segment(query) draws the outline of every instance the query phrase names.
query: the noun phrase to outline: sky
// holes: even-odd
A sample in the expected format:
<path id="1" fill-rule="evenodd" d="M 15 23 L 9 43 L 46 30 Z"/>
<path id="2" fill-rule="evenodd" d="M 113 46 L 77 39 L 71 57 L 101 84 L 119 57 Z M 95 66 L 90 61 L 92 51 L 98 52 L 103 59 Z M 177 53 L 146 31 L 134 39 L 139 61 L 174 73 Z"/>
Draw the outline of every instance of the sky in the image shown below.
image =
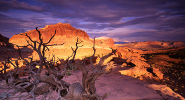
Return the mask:
<path id="1" fill-rule="evenodd" d="M 19 33 L 34 29 L 38 26 L 42 28 L 46 25 L 60 23 L 58 22 L 66 23 L 70 23 L 73 27 L 81 29 L 88 33 L 89 37 L 110 37 L 117 41 L 121 41 L 123 42 L 130 41 L 128 42 L 137 41 L 185 41 L 185 0 L 0 0 L 0 34 L 1 34 L 10 38 L 12 36 Z"/>

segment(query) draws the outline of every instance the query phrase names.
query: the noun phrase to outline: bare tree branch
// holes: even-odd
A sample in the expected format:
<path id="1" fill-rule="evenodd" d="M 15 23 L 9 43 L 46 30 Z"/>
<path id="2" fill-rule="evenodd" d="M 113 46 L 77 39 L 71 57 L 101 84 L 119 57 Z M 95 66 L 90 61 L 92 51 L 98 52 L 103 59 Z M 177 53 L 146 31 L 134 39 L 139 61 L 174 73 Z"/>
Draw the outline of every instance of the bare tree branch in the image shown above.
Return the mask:
<path id="1" fill-rule="evenodd" d="M 60 44 L 56 44 L 46 45 L 47 46 L 57 46 L 64 45 L 64 43 Z"/>
<path id="2" fill-rule="evenodd" d="M 42 35 L 40 31 L 39 32 L 38 27 L 36 27 L 36 31 L 38 32 L 40 43 L 41 45 L 43 42 Z"/>
<path id="3" fill-rule="evenodd" d="M 95 38 L 97 37 L 94 37 L 93 45 L 92 49 L 93 47 L 93 55 L 92 56 L 94 57 L 96 52 L 95 45 Z"/>
<path id="4" fill-rule="evenodd" d="M 56 29 L 55 32 L 48 41 L 49 42 L 44 43 L 41 32 L 40 33 L 40 29 L 39 31 L 37 26 L 36 29 L 37 33 L 38 32 L 39 37 L 39 41 L 33 40 L 32 39 L 26 32 L 25 35 L 29 40 L 26 40 L 27 44 L 27 46 L 29 46 L 35 51 L 36 51 L 39 56 L 40 60 L 40 66 L 42 69 L 43 64 L 44 66 L 46 61 L 45 52 L 50 50 L 49 49 L 48 47 L 51 46 L 63 45 L 65 43 L 59 44 L 50 44 L 49 46 L 49 44 L 52 40 L 56 34 Z M 32 43 L 29 42 L 30 40 L 31 42 Z"/>
<path id="5" fill-rule="evenodd" d="M 117 50 L 116 49 L 112 49 L 111 47 L 112 52 L 102 57 L 101 58 L 98 64 L 99 65 L 101 66 L 104 62 L 105 58 L 106 59 L 117 52 Z"/>
<path id="6" fill-rule="evenodd" d="M 74 50 L 71 46 L 71 48 L 73 52 L 72 62 L 73 60 L 74 62 L 78 48 L 83 46 L 84 45 L 79 46 L 79 44 L 80 44 L 84 41 L 79 41 L 79 38 L 77 36 L 77 40 L 75 45 L 76 45 L 75 49 Z"/>
<path id="7" fill-rule="evenodd" d="M 56 34 L 56 29 L 55 32 L 51 37 L 47 43 L 44 44 L 49 44 Z"/>

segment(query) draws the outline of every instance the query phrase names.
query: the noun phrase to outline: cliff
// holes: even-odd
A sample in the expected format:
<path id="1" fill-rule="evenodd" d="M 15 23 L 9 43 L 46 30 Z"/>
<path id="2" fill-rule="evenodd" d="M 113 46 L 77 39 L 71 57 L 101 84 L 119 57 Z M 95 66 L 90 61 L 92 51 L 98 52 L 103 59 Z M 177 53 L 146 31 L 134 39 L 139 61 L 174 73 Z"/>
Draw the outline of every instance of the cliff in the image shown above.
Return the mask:
<path id="1" fill-rule="evenodd" d="M 74 46 L 76 41 L 77 37 L 84 43 L 81 43 L 85 46 L 92 47 L 93 43 L 93 40 L 89 38 L 88 34 L 84 31 L 79 29 L 77 29 L 73 27 L 69 24 L 63 23 L 59 23 L 51 25 L 47 25 L 43 28 L 41 28 L 38 30 L 42 33 L 42 37 L 44 41 L 48 41 L 55 32 L 56 29 L 56 34 L 52 41 L 51 40 L 51 44 L 58 44 L 65 43 L 64 46 L 65 47 L 69 47 Z M 38 40 L 39 38 L 38 33 L 35 29 L 27 32 L 18 34 L 11 37 L 9 41 L 10 43 L 19 45 L 23 46 L 27 44 L 26 40 L 30 40 L 23 34 L 27 33 L 33 40 Z M 105 38 L 103 39 L 99 38 L 101 39 L 96 39 L 96 45 L 102 46 L 105 47 L 110 47 L 114 45 L 114 41 L 110 38 Z M 24 35 L 21 35 L 22 34 Z"/>
<path id="2" fill-rule="evenodd" d="M 56 29 L 56 34 L 52 41 L 50 42 L 52 43 L 59 44 L 63 43 L 67 41 L 70 41 L 72 38 L 73 40 L 77 37 L 81 38 L 79 39 L 88 40 L 89 38 L 89 37 L 87 33 L 79 29 L 77 29 L 73 27 L 69 24 L 57 23 L 58 24 L 51 25 L 47 25 L 43 28 L 39 29 L 42 34 L 42 36 L 43 40 L 48 41 L 55 32 Z M 19 45 L 26 45 L 27 43 L 26 44 L 26 39 L 29 40 L 24 36 L 20 34 L 24 34 L 27 33 L 33 40 L 37 40 L 39 39 L 38 36 L 38 32 L 34 29 L 35 30 L 31 30 L 27 32 L 18 34 L 11 37 L 9 41 L 11 43 Z"/>

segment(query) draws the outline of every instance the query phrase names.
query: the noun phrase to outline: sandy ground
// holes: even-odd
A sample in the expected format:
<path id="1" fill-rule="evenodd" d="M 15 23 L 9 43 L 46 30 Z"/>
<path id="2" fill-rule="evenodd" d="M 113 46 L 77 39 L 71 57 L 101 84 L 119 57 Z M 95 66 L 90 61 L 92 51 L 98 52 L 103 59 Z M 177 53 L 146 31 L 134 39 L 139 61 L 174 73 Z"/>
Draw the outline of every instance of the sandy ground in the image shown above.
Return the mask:
<path id="1" fill-rule="evenodd" d="M 101 76 L 96 82 L 96 84 L 97 94 L 104 95 L 105 93 L 107 94 L 107 98 L 104 100 L 180 100 L 182 99 L 177 99 L 172 96 L 167 96 L 160 91 L 160 89 L 157 90 L 157 87 L 160 87 L 157 84 L 150 84 L 131 77 L 121 75 L 118 73 L 112 73 Z M 70 83 L 79 82 L 81 82 L 80 76 L 81 78 L 81 74 L 80 72 L 76 72 L 69 76 L 65 77 L 64 80 Z M 152 86 L 155 85 L 155 87 L 156 89 L 152 89 Z M 171 90 L 170 92 L 172 92 Z M 162 91 L 162 88 L 161 89 Z"/>

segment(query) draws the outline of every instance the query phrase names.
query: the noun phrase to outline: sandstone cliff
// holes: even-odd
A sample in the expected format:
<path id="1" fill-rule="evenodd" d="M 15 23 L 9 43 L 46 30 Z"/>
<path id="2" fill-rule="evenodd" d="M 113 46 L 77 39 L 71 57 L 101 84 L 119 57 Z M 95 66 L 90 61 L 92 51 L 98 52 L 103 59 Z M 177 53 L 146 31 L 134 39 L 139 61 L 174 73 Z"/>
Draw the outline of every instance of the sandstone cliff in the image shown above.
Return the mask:
<path id="1" fill-rule="evenodd" d="M 60 44 L 64 43 L 64 45 L 60 46 L 54 46 L 50 47 L 50 51 L 46 53 L 49 54 L 45 56 L 48 56 L 54 55 L 57 57 L 62 57 L 66 58 L 70 56 L 72 53 L 71 47 L 75 48 L 75 45 L 77 38 L 78 37 L 80 41 L 84 41 L 79 45 L 83 45 L 83 47 L 79 48 L 77 56 L 77 58 L 80 58 L 92 55 L 93 39 L 89 37 L 87 33 L 85 31 L 72 27 L 70 24 L 59 23 L 52 25 L 48 25 L 43 28 L 40 28 L 39 30 L 42 34 L 42 38 L 46 43 L 55 32 L 56 29 L 56 34 L 52 41 L 51 40 L 50 44 Z M 39 38 L 38 33 L 35 29 L 27 32 L 18 34 L 11 37 L 9 41 L 10 43 L 22 46 L 27 45 L 27 44 L 26 40 L 30 40 L 23 34 L 27 33 L 33 40 L 38 40 Z M 108 52 L 111 50 L 110 47 L 114 46 L 114 41 L 110 38 L 97 38 L 95 44 L 97 45 L 95 45 L 97 49 L 97 54 L 102 54 L 102 52 L 106 54 Z M 37 59 L 35 52 L 33 52 L 34 57 L 36 57 Z M 21 35 L 22 34 L 24 35 Z"/>
<path id="2" fill-rule="evenodd" d="M 53 43 L 60 44 L 67 41 L 74 39 L 77 37 L 82 38 L 84 40 L 88 40 L 89 38 L 89 37 L 86 32 L 83 31 L 79 29 L 77 29 L 73 27 L 69 24 L 58 23 L 53 25 L 48 25 L 43 28 L 39 29 L 42 34 L 43 41 L 44 39 L 45 41 L 49 40 L 51 36 L 55 33 L 55 29 L 56 30 L 56 34 L 52 41 L 50 42 Z M 33 40 L 38 40 L 38 34 L 36 30 L 34 29 L 35 30 L 31 30 L 27 32 L 18 34 L 11 37 L 9 41 L 11 43 L 13 43 L 19 45 L 26 45 L 26 37 L 19 34 L 23 34 L 27 33 Z"/>
<path id="3" fill-rule="evenodd" d="M 93 43 L 93 40 L 89 38 L 88 34 L 84 31 L 79 29 L 77 29 L 73 27 L 69 24 L 61 23 L 56 23 L 58 24 L 51 25 L 47 25 L 43 28 L 39 29 L 42 34 L 42 36 L 43 40 L 48 41 L 50 38 L 55 32 L 56 29 L 56 34 L 52 41 L 51 40 L 51 44 L 53 43 L 58 44 L 65 43 L 63 47 L 69 47 L 74 46 L 74 45 L 76 41 L 77 37 L 84 43 L 81 43 L 85 46 L 92 47 Z M 26 39 L 29 40 L 24 36 L 19 34 L 23 34 L 27 33 L 33 40 L 38 40 L 38 34 L 36 30 L 35 29 L 27 32 L 18 34 L 11 37 L 9 41 L 11 43 L 19 45 L 26 45 Z M 96 42 L 96 45 L 110 47 L 114 45 L 114 41 L 112 39 L 108 38 L 100 40 L 99 38 Z"/>

